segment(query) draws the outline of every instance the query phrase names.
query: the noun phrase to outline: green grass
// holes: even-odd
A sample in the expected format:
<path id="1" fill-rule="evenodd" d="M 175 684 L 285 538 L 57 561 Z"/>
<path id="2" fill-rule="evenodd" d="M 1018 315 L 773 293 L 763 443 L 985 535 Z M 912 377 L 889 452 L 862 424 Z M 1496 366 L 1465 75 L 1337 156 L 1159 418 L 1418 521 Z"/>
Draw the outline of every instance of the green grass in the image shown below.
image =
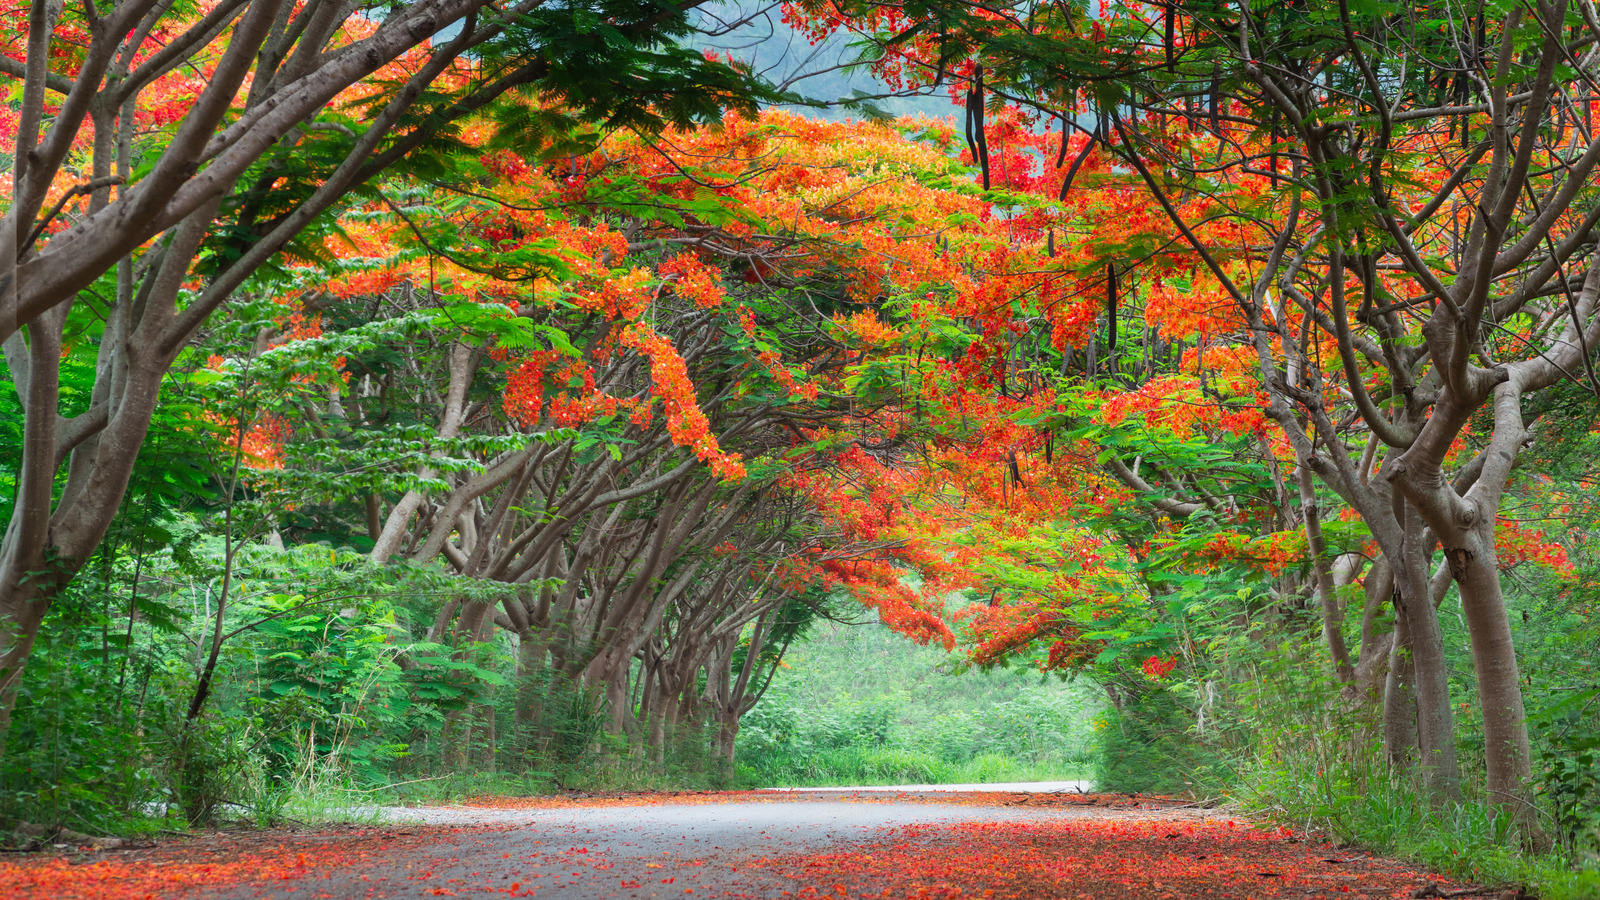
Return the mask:
<path id="1" fill-rule="evenodd" d="M 1087 777 L 1082 767 L 1025 764 L 1005 755 L 986 754 L 958 763 L 948 762 L 926 752 L 896 747 L 868 748 L 852 746 L 823 751 L 760 780 L 788 787 L 829 787 L 879 785 L 899 785 L 1079 780 Z"/>
<path id="2" fill-rule="evenodd" d="M 1600 896 L 1600 873 L 1593 859 L 1579 859 L 1563 848 L 1541 853 L 1524 851 L 1525 840 L 1507 816 L 1495 816 L 1486 804 L 1474 800 L 1436 810 L 1406 779 L 1393 778 L 1379 766 L 1327 765 L 1313 775 L 1284 768 L 1247 773 L 1239 797 L 1245 810 L 1309 831 L 1322 831 L 1338 842 L 1411 861 L 1460 880 L 1495 886 L 1522 885 L 1544 900 L 1594 900 Z"/>

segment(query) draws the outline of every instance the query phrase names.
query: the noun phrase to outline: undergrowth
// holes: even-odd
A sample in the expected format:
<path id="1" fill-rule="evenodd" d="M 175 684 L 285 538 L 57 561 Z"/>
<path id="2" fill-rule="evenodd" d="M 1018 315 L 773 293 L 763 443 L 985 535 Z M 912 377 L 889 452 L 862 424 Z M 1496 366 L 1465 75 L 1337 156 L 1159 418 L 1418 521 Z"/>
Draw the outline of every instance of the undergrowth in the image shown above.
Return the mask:
<path id="1" fill-rule="evenodd" d="M 871 747 L 848 746 L 818 751 L 783 772 L 760 773 L 763 781 L 782 782 L 785 787 L 823 787 L 875 785 L 966 784 L 1071 780 L 1079 780 L 1088 777 L 1083 766 L 1058 763 L 1033 763 L 998 754 L 986 754 L 964 761 L 950 762 L 928 752 L 898 747 Z"/>
<path id="2" fill-rule="evenodd" d="M 1520 885 L 1544 900 L 1593 900 L 1600 895 L 1600 873 L 1594 855 L 1563 841 L 1547 852 L 1527 852 L 1529 837 L 1519 833 L 1508 815 L 1496 815 L 1480 798 L 1435 809 L 1409 779 L 1398 777 L 1368 762 L 1370 754 L 1353 763 L 1341 762 L 1316 771 L 1292 764 L 1247 773 L 1236 796 L 1245 810 L 1310 831 L 1323 832 L 1337 842 L 1379 854 L 1412 860 L 1440 873 L 1479 884 Z"/>

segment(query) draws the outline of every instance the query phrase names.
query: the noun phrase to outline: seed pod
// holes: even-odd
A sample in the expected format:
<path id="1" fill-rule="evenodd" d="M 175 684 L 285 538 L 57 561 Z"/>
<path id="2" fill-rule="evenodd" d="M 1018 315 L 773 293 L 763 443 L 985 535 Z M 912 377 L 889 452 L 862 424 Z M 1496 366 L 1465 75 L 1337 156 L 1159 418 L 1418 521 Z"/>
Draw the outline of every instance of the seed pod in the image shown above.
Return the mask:
<path id="1" fill-rule="evenodd" d="M 1272 186 L 1276 189 L 1278 182 L 1278 152 L 1279 130 L 1279 114 L 1275 108 L 1270 116 L 1269 133 L 1269 152 L 1268 157 L 1270 174 L 1269 179 Z"/>
<path id="2" fill-rule="evenodd" d="M 1164 39 L 1167 71 L 1173 71 L 1175 67 L 1175 25 L 1176 9 L 1173 3 L 1169 2 L 1164 5 Z"/>
<path id="3" fill-rule="evenodd" d="M 983 188 L 989 191 L 991 184 L 989 155 L 987 145 L 986 130 L 984 126 L 984 113 L 983 92 L 984 88 L 983 67 L 977 66 L 975 76 L 975 101 L 974 108 L 975 122 L 974 131 L 979 154 L 979 161 L 982 177 Z"/>
<path id="4" fill-rule="evenodd" d="M 978 152 L 973 130 L 973 112 L 975 91 L 969 87 L 965 104 L 964 137 L 971 156 L 975 163 L 978 159 Z"/>
<path id="5" fill-rule="evenodd" d="M 1108 262 L 1106 268 L 1108 327 L 1108 348 L 1113 351 L 1116 349 L 1117 339 L 1117 274 L 1113 263 Z"/>
<path id="6" fill-rule="evenodd" d="M 1209 93 L 1209 113 L 1211 130 L 1215 133 L 1220 133 L 1219 118 L 1219 112 L 1221 84 L 1220 62 L 1214 60 Z"/>
<path id="7" fill-rule="evenodd" d="M 984 190 L 989 190 L 991 185 L 987 144 L 983 118 L 984 114 L 983 95 L 983 71 L 981 66 L 976 69 L 974 81 L 969 89 L 966 101 L 966 119 L 965 136 L 971 155 L 980 168 Z"/>

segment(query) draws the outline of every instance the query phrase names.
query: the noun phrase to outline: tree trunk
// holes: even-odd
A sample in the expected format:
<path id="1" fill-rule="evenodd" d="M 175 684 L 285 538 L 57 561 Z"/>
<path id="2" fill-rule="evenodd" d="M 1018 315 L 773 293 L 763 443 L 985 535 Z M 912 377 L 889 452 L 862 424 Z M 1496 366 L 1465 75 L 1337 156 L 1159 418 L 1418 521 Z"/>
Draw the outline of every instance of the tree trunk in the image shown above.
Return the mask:
<path id="1" fill-rule="evenodd" d="M 1396 623 L 1383 695 L 1384 742 L 1390 767 L 1396 771 L 1410 771 L 1417 761 L 1418 753 L 1417 708 L 1415 693 L 1415 678 L 1410 633 L 1403 607 L 1396 605 Z"/>
<path id="2" fill-rule="evenodd" d="M 740 721 L 740 714 L 735 710 L 719 710 L 719 727 L 717 751 L 719 759 L 728 772 L 732 773 L 735 760 L 736 742 Z"/>
<path id="3" fill-rule="evenodd" d="M 1365 596 L 1356 666 L 1356 682 L 1352 692 L 1352 700 L 1363 710 L 1381 709 L 1386 690 L 1386 685 L 1396 634 L 1394 630 L 1380 634 L 1377 629 L 1379 616 L 1385 604 L 1390 604 L 1394 593 L 1393 570 L 1385 558 L 1380 557 L 1368 572 L 1363 587 Z"/>
<path id="4" fill-rule="evenodd" d="M 10 725 L 12 713 L 31 650 L 54 592 L 45 593 L 43 581 L 36 578 L 24 584 L 10 586 L 8 590 L 0 590 L 0 752 L 3 752 L 4 740 Z"/>
<path id="5" fill-rule="evenodd" d="M 1333 572 L 1321 526 L 1320 514 L 1311 471 L 1301 464 L 1296 470 L 1308 547 L 1311 556 L 1315 587 L 1319 602 L 1324 639 L 1330 652 L 1336 675 L 1343 686 L 1354 685 L 1355 674 L 1343 633 L 1343 615 L 1339 605 Z"/>
<path id="6" fill-rule="evenodd" d="M 655 758 L 658 763 L 665 764 L 669 751 L 668 743 L 673 739 L 674 727 L 676 723 L 679 692 L 671 690 L 663 689 L 658 697 L 650 719 L 650 737 L 651 745 L 655 750 Z"/>
<path id="7" fill-rule="evenodd" d="M 1483 719 L 1488 793 L 1492 804 L 1503 806 L 1532 833 L 1537 834 L 1538 824 L 1528 794 L 1531 754 L 1518 665 L 1501 586 L 1492 536 L 1494 521 L 1491 516 L 1477 530 L 1479 553 L 1461 547 L 1445 550 L 1453 576 L 1459 586 L 1463 614 L 1468 627 Z"/>
<path id="8" fill-rule="evenodd" d="M 628 689 L 628 667 L 625 662 L 603 676 L 602 684 L 609 712 L 608 729 L 613 735 L 632 737 L 634 721 Z"/>
<path id="9" fill-rule="evenodd" d="M 1521 409 L 1522 382 L 1514 376 L 1493 389 L 1494 429 L 1479 478 L 1458 501 L 1447 520 L 1436 524 L 1451 575 L 1459 586 L 1462 612 L 1468 629 L 1483 719 L 1487 788 L 1491 803 L 1508 811 L 1536 847 L 1546 842 L 1529 795 L 1530 749 L 1518 664 L 1498 571 L 1495 530 L 1504 487 L 1528 433 Z M 1584 293 L 1592 298 L 1598 268 L 1591 269 Z"/>
<path id="10" fill-rule="evenodd" d="M 537 729 L 543 715 L 549 682 L 549 671 L 545 667 L 547 651 L 544 639 L 540 630 L 531 630 L 519 635 L 517 659 L 518 682 L 514 716 L 517 746 L 525 759 L 538 750 Z"/>
<path id="11" fill-rule="evenodd" d="M 441 768 L 446 773 L 456 772 L 464 768 L 467 760 L 466 748 L 470 737 L 470 722 L 462 710 L 458 709 L 447 713 L 439 731 L 440 759 Z"/>
<path id="12" fill-rule="evenodd" d="M 495 771 L 498 751 L 496 712 L 494 704 L 494 689 L 492 685 L 482 684 L 477 686 L 484 694 L 473 708 L 473 743 L 471 747 L 481 770 Z M 485 604 L 484 613 L 477 626 L 476 640 L 481 646 L 493 641 L 495 625 L 492 617 L 488 615 L 489 607 Z"/>
<path id="13" fill-rule="evenodd" d="M 1459 802 L 1461 798 L 1459 770 L 1442 633 L 1430 589 L 1430 547 L 1424 539 L 1421 520 L 1407 502 L 1398 499 L 1405 507 L 1402 517 L 1405 537 L 1402 564 L 1396 568 L 1397 587 L 1396 606 L 1403 610 L 1410 638 L 1416 697 L 1419 767 L 1425 789 L 1436 802 Z"/>

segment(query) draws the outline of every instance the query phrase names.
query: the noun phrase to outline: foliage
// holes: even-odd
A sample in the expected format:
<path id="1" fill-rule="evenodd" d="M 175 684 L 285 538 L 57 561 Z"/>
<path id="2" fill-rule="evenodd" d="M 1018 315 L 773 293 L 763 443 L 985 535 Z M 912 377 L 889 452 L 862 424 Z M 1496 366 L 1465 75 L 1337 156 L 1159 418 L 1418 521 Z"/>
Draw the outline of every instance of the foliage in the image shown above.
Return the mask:
<path id="1" fill-rule="evenodd" d="M 609 1 L 468 16 L 457 37 L 388 39 L 431 3 L 373 19 L 250 31 L 255 3 L 223 35 L 188 6 L 151 14 L 152 31 L 11 22 L 31 61 L 68 33 L 46 68 L 21 63 L 9 228 L 24 236 L 3 327 L 11 386 L 0 393 L 0 656 L 4 812 L 102 828 L 152 807 L 201 823 L 237 805 L 270 822 L 297 800 L 414 781 L 449 796 L 479 772 L 518 786 L 726 784 L 745 768 L 761 782 L 1015 777 L 1094 764 L 1104 788 L 1252 795 L 1339 832 L 1421 853 L 1384 821 L 1473 841 L 1515 840 L 1569 868 L 1593 862 L 1600 794 L 1595 727 L 1595 346 L 1600 346 L 1593 98 L 1595 23 L 1567 6 L 1294 9 L 1199 0 L 1154 5 L 790 2 L 785 20 L 812 39 L 852 33 L 885 83 L 965 97 L 966 120 L 820 121 L 754 104 L 796 98 L 757 83 L 749 66 L 692 49 L 686 9 Z M 945 661 L 939 677 L 989 699 L 959 704 L 908 651 L 812 672 L 790 651 L 849 600 Z M 274 71 L 361 57 L 372 65 L 273 126 Z M 113 104 L 91 60 L 128 40 L 122 63 L 155 66 Z M 1061 678 L 1105 693 L 1091 752 L 1085 694 L 1034 681 Z M 203 84 L 154 47 L 188 32 Z M 899 691 L 845 690 L 835 671 Z M 348 53 L 288 52 L 302 37 Z M 1312 782 L 1308 811 L 1280 800 Z"/>
<path id="2" fill-rule="evenodd" d="M 787 656 L 783 679 L 744 719 L 739 735 L 740 764 L 758 784 L 779 785 L 969 783 L 1079 779 L 1085 776 L 1089 752 L 1086 720 L 1096 704 L 1081 687 L 1044 682 L 1024 671 L 948 675 L 944 653 L 903 643 L 878 624 L 822 626 Z"/>

